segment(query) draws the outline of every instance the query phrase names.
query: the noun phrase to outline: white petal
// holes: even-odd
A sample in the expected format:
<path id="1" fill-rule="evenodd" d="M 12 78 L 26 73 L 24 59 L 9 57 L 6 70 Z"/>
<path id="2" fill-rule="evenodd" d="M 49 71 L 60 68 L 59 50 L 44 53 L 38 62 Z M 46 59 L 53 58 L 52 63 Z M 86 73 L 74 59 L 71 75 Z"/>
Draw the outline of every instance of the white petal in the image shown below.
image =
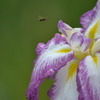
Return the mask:
<path id="1" fill-rule="evenodd" d="M 78 63 L 78 61 L 74 60 L 70 62 L 64 67 L 59 70 L 55 77 L 55 81 L 53 86 L 52 87 L 49 91 L 48 94 L 51 99 L 52 100 L 78 100 L 78 93 L 77 89 L 76 76 L 77 69 Z"/>

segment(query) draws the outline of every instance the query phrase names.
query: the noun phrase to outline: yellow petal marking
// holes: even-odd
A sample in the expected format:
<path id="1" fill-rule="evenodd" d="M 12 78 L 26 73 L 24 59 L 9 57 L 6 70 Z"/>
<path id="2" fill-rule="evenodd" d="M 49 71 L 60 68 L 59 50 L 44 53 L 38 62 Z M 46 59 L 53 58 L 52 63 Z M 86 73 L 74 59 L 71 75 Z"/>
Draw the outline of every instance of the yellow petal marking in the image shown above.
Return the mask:
<path id="1" fill-rule="evenodd" d="M 92 40 L 91 43 L 90 48 L 91 48 L 94 42 L 95 34 L 97 33 L 99 24 L 100 22 L 100 18 L 96 23 L 91 29 L 89 32 L 88 37 Z"/>
<path id="2" fill-rule="evenodd" d="M 68 49 L 62 49 L 54 52 L 62 53 L 66 53 L 72 51 Z"/>
<path id="3" fill-rule="evenodd" d="M 88 56 L 90 54 L 86 53 L 82 53 L 84 54 L 84 57 Z"/>
<path id="4" fill-rule="evenodd" d="M 78 64 L 78 62 L 80 61 L 76 60 L 69 66 L 68 70 L 68 74 L 67 81 L 75 74 L 77 70 Z"/>
<path id="5" fill-rule="evenodd" d="M 98 65 L 97 66 L 98 62 L 98 58 L 99 57 L 96 56 L 92 57 L 93 61 L 96 65 L 97 67 Z"/>
<path id="6" fill-rule="evenodd" d="M 61 36 L 66 36 L 63 34 L 61 34 Z"/>

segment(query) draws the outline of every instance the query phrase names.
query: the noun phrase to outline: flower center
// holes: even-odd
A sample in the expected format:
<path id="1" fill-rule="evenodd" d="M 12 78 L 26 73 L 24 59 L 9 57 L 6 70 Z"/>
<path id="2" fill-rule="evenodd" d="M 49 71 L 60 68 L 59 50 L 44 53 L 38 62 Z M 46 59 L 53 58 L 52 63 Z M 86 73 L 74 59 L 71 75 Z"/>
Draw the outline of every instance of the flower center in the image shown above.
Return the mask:
<path id="1" fill-rule="evenodd" d="M 74 48 L 74 57 L 80 60 L 81 60 L 88 55 L 90 54 L 86 52 L 86 53 L 83 52 L 79 49 L 81 48 Z"/>

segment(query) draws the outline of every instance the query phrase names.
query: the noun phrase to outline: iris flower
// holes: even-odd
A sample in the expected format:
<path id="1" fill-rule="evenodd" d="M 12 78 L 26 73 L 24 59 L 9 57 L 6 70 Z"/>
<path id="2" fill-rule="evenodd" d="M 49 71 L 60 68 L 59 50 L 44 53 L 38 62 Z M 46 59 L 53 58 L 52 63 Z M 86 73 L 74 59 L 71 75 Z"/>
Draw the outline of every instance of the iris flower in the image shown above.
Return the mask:
<path id="1" fill-rule="evenodd" d="M 95 7 L 91 10 L 82 15 L 80 19 L 80 23 L 82 26 L 82 28 L 73 28 L 68 25 L 61 20 L 58 23 L 58 27 L 59 31 L 63 34 L 56 33 L 54 37 L 49 41 L 45 44 L 44 43 L 40 43 L 38 44 L 36 49 L 37 57 L 35 61 L 34 62 L 34 67 L 31 78 L 26 94 L 27 99 L 32 100 L 38 100 L 38 91 L 39 87 L 42 82 L 46 77 L 51 77 L 54 73 L 54 83 L 51 88 L 48 92 L 48 96 L 50 97 L 50 100 L 100 100 L 100 0 L 98 0 Z"/>

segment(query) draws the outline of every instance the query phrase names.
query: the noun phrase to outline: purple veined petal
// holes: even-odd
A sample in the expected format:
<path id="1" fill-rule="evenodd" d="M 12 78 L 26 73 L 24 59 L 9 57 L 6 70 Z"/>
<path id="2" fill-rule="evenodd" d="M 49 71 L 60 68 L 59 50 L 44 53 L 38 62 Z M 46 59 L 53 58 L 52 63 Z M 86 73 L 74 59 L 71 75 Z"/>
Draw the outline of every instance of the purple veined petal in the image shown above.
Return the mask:
<path id="1" fill-rule="evenodd" d="M 77 60 L 73 60 L 69 62 L 68 62 L 66 66 L 60 69 L 57 73 L 54 78 L 54 83 L 52 87 L 48 92 L 48 94 L 50 98 L 50 100 L 78 100 L 78 93 L 77 89 L 76 76 L 78 64 L 78 61 Z"/>
<path id="2" fill-rule="evenodd" d="M 67 33 L 68 30 L 72 30 L 72 28 L 61 20 L 58 22 L 58 27 L 59 31 L 65 35 L 65 36 L 69 35 Z"/>
<path id="3" fill-rule="evenodd" d="M 38 44 L 36 50 L 37 56 L 41 55 L 41 51 L 42 53 L 43 49 L 46 49 L 51 42 L 54 41 L 55 46 L 57 44 L 59 44 L 63 42 L 66 44 L 68 44 L 68 42 L 67 42 L 65 37 L 60 35 L 59 33 L 56 33 L 55 37 L 51 40 L 46 43 L 48 44 L 40 43 Z"/>
<path id="4" fill-rule="evenodd" d="M 100 53 L 96 53 L 96 55 L 94 57 L 90 56 L 85 57 L 84 59 L 80 61 L 77 72 L 77 81 L 76 79 L 78 88 L 79 95 L 78 100 L 100 100 L 100 72 L 99 74 L 100 70 Z"/>
<path id="5" fill-rule="evenodd" d="M 94 42 L 94 39 L 98 38 L 99 36 L 100 38 L 100 0 L 98 0 L 96 6 L 91 10 L 82 15 L 80 19 L 80 23 L 81 23 L 83 27 L 83 31 L 86 37 L 87 37 L 93 40 Z"/>
<path id="6" fill-rule="evenodd" d="M 87 29 L 89 25 L 93 22 L 93 19 L 94 21 L 96 17 L 100 17 L 98 16 L 99 14 L 100 7 L 99 9 L 100 0 L 98 0 L 97 4 L 96 5 L 92 10 L 88 11 L 81 16 L 80 19 L 80 24 L 84 27 L 82 28 Z M 84 31 L 85 31 L 85 30 L 84 29 Z"/>
<path id="7" fill-rule="evenodd" d="M 42 50 L 45 46 L 45 44 L 43 43 L 39 43 L 37 46 L 36 51 L 38 57 L 41 53 L 42 51 Z"/>
<path id="8" fill-rule="evenodd" d="M 74 48 L 81 47 L 82 43 L 83 45 L 84 38 L 82 34 L 77 33 L 73 33 L 73 34 L 70 39 L 70 43 L 73 49 Z"/>
<path id="9" fill-rule="evenodd" d="M 47 44 L 43 45 L 45 44 L 39 44 L 36 50 L 39 53 L 37 53 L 38 55 L 37 60 L 36 58 L 35 63 L 31 78 L 30 83 L 27 90 L 26 94 L 26 98 L 30 100 L 38 100 L 38 89 L 40 85 L 44 79 L 44 78 L 48 77 L 52 75 L 61 68 L 65 66 L 67 63 L 68 62 L 72 59 L 73 59 L 73 51 L 71 51 L 71 49 L 66 40 L 64 36 L 63 38 L 60 34 L 56 34 L 54 38 L 50 40 Z M 40 49 L 42 50 L 39 50 Z"/>
<path id="10" fill-rule="evenodd" d="M 80 18 L 80 23 L 83 27 L 83 32 L 86 31 L 86 30 L 93 20 L 96 15 L 97 14 L 95 10 L 91 10 L 83 14 Z"/>
<path id="11" fill-rule="evenodd" d="M 84 41 L 81 47 L 80 48 L 82 52 L 85 52 L 88 48 L 90 45 L 91 39 L 84 37 Z"/>

